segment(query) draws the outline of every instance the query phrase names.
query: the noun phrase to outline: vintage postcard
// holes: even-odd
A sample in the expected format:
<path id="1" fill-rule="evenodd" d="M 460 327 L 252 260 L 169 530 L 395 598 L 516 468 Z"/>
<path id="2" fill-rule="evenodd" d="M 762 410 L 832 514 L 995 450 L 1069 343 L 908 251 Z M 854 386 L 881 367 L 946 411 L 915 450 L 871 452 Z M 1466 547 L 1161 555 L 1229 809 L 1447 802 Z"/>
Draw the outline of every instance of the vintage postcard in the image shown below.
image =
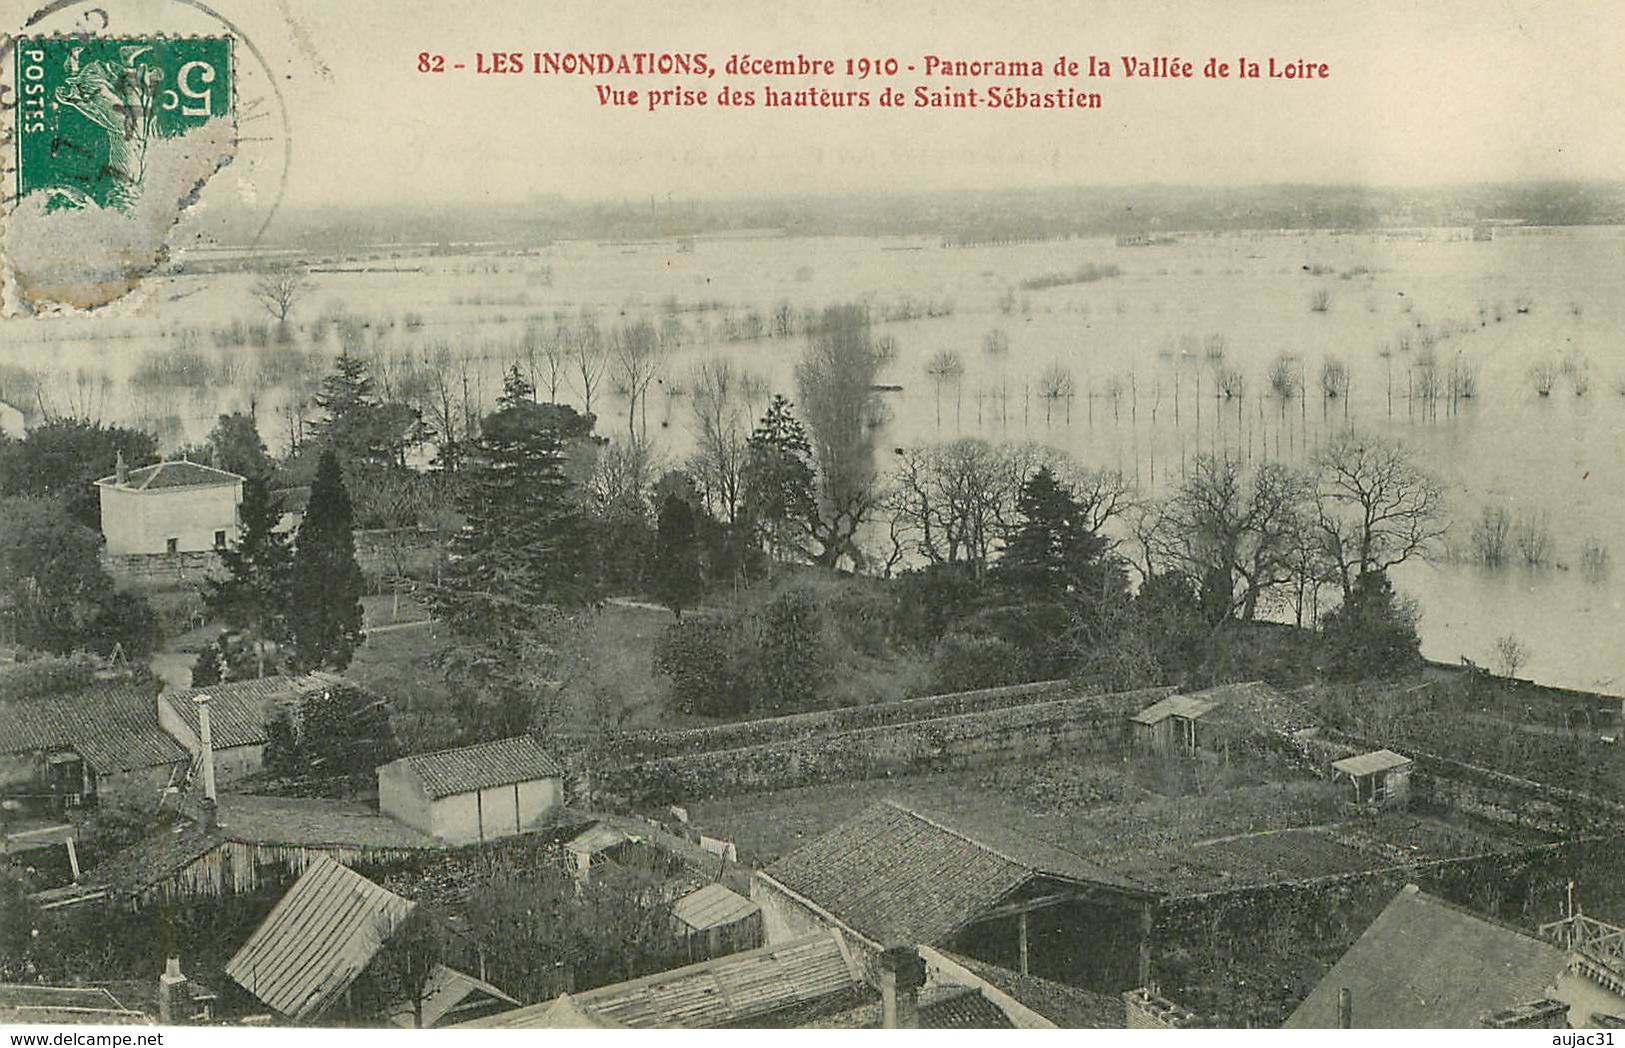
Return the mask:
<path id="1" fill-rule="evenodd" d="M 394 1030 L 1061 1029 L 1529 1030 L 1557 1045 L 1611 1044 L 1625 1005 L 1625 463 L 1625 6 L 1613 0 L 1100 2 L 565 0 L 3 0 L 0 4 L 0 1024 L 14 1044 L 184 1044 L 271 1028 Z M 103 1023 L 142 1026 L 129 1040 L 75 1041 Z"/>

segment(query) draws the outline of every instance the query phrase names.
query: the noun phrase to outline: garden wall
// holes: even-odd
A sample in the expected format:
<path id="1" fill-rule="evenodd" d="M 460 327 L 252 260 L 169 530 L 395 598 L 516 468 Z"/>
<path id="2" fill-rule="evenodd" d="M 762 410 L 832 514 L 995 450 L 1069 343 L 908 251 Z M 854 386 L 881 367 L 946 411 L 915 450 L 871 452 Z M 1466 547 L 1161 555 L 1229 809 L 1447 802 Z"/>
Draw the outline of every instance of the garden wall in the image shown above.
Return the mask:
<path id="1" fill-rule="evenodd" d="M 1052 700 L 817 734 L 793 735 L 786 740 L 729 749 L 711 750 L 626 764 L 599 772 L 595 788 L 635 803 L 679 803 L 708 797 L 977 766 L 1016 752 L 1025 760 L 1056 751 L 1112 748 L 1124 743 L 1128 715 L 1169 693 L 1167 689 L 1148 690 Z M 950 709 L 964 696 L 937 697 Z M 863 707 L 867 710 L 886 712 L 886 707 Z"/>
<path id="2" fill-rule="evenodd" d="M 842 731 L 922 721 L 945 716 L 1001 709 L 1093 694 L 1097 690 L 1070 680 L 1053 680 L 746 721 L 696 729 L 624 733 L 599 744 L 597 751 L 608 763 L 619 764 L 795 740 Z M 1153 689 L 1143 692 L 1147 706 L 1173 689 Z"/>

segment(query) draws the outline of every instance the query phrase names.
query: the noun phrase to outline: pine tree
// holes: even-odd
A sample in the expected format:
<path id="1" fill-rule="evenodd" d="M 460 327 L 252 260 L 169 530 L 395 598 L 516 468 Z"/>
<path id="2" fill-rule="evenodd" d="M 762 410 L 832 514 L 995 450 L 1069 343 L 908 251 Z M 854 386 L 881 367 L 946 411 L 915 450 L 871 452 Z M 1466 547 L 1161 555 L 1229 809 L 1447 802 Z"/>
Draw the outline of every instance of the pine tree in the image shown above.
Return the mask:
<path id="1" fill-rule="evenodd" d="M 304 520 L 298 531 L 292 561 L 290 594 L 287 615 L 294 667 L 302 671 L 318 668 L 342 670 L 348 666 L 362 639 L 363 613 L 361 602 L 364 580 L 355 556 L 352 507 L 337 458 L 331 448 L 322 452 Z"/>
<path id="2" fill-rule="evenodd" d="M 702 589 L 702 583 L 695 511 L 687 501 L 675 494 L 668 494 L 661 504 L 657 529 L 657 545 L 653 582 L 657 599 L 671 609 L 679 623 L 685 609 L 693 606 Z"/>
<path id="3" fill-rule="evenodd" d="M 764 538 L 771 558 L 778 560 L 798 549 L 816 509 L 811 447 L 804 428 L 791 412 L 791 403 L 781 395 L 775 395 L 762 419 L 747 443 L 747 455 L 742 479 L 746 521 Z"/>
<path id="4" fill-rule="evenodd" d="M 995 572 L 1003 582 L 1051 598 L 1060 597 L 1084 584 L 1090 566 L 1106 552 L 1106 543 L 1088 529 L 1082 507 L 1066 486 L 1059 482 L 1047 467 L 1040 468 L 1022 485 L 1016 505 L 1021 522 L 1007 542 Z"/>
<path id="5" fill-rule="evenodd" d="M 266 676 L 267 644 L 280 644 L 288 638 L 287 613 L 292 560 L 287 536 L 275 530 L 280 518 L 280 505 L 263 477 L 249 477 L 244 484 L 237 541 L 218 554 L 228 575 L 223 581 L 210 581 L 205 601 L 209 611 L 235 630 L 242 631 L 255 650 L 256 677 Z"/>
<path id="6" fill-rule="evenodd" d="M 471 700 L 462 712 L 465 735 L 490 737 L 529 729 L 548 683 L 551 626 L 562 616 L 597 600 L 591 536 L 584 513 L 564 469 L 563 445 L 550 412 L 534 402 L 532 389 L 515 367 L 507 375 L 497 411 L 483 419 L 481 435 L 463 466 L 459 504 L 468 525 L 452 542 L 452 556 L 445 576 L 429 595 L 436 617 L 447 624 L 456 641 L 439 658 L 448 679 Z"/>

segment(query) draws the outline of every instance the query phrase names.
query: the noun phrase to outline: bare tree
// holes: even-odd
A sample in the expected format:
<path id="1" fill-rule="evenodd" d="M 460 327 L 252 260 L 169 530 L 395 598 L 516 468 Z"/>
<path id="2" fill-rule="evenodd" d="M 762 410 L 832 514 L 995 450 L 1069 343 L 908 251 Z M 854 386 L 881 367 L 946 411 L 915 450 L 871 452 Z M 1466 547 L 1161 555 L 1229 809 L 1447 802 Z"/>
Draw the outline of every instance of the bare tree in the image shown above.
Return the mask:
<path id="1" fill-rule="evenodd" d="M 1509 633 L 1498 638 L 1495 645 L 1495 659 L 1502 676 L 1510 680 L 1515 678 L 1519 669 L 1528 663 L 1532 656 L 1531 651 L 1514 635 Z"/>
<path id="2" fill-rule="evenodd" d="M 279 263 L 264 269 L 251 285 L 250 294 L 279 325 L 285 325 L 296 303 L 311 286 L 303 269 L 293 263 Z"/>
<path id="3" fill-rule="evenodd" d="M 925 371 L 932 380 L 935 392 L 936 414 L 937 425 L 941 424 L 941 395 L 943 384 L 950 382 L 955 383 L 957 396 L 957 385 L 963 376 L 965 369 L 963 361 L 958 353 L 952 350 L 941 350 L 928 359 Z"/>
<path id="4" fill-rule="evenodd" d="M 635 423 L 636 409 L 640 399 L 646 400 L 647 390 L 659 373 L 664 363 L 663 344 L 650 321 L 643 320 L 623 327 L 613 337 L 611 361 L 617 391 L 627 398 L 629 437 L 636 437 Z"/>
<path id="5" fill-rule="evenodd" d="M 898 468 L 885 498 L 895 544 L 935 564 L 968 564 L 979 578 L 1013 526 L 1020 487 L 1025 475 L 1018 461 L 1020 455 L 1009 447 L 996 447 L 980 439 L 966 438 L 939 445 L 900 449 Z"/>
<path id="6" fill-rule="evenodd" d="M 860 565 L 863 560 L 855 539 L 879 498 L 871 421 L 880 405 L 874 387 L 880 369 L 893 350 L 888 340 L 874 338 L 866 308 L 856 305 L 828 307 L 808 329 L 808 345 L 796 367 L 799 402 L 810 434 L 817 471 L 818 503 L 810 531 L 819 548 L 816 559 L 823 566 L 834 567 L 844 554 Z"/>
<path id="7" fill-rule="evenodd" d="M 577 385 L 577 389 L 583 399 L 583 414 L 592 415 L 592 400 L 605 372 L 606 362 L 602 338 L 596 323 L 590 314 L 584 311 L 571 335 L 569 359 Z"/>
<path id="8" fill-rule="evenodd" d="M 1315 474 L 1315 508 L 1317 528 L 1337 581 L 1346 597 L 1358 577 L 1369 572 L 1384 572 L 1414 557 L 1424 555 L 1444 533 L 1444 496 L 1438 481 L 1416 465 L 1408 449 L 1402 444 L 1372 435 L 1364 435 L 1349 431 L 1332 440 L 1320 455 Z"/>
<path id="9" fill-rule="evenodd" d="M 689 460 L 689 467 L 709 511 L 725 522 L 735 523 L 743 502 L 742 476 L 747 456 L 747 444 L 751 429 L 751 402 L 747 394 L 749 372 L 737 368 L 727 359 L 719 357 L 702 362 L 696 367 L 691 380 L 691 405 L 696 425 L 696 448 Z"/>

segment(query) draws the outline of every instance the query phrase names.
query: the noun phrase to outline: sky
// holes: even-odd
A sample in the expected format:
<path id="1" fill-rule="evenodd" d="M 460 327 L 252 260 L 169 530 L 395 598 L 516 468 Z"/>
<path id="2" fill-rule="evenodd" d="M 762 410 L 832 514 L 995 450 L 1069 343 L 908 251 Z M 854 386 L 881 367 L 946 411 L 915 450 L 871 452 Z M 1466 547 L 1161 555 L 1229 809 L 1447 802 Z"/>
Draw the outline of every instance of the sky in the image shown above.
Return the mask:
<path id="1" fill-rule="evenodd" d="M 760 197 L 789 194 L 1134 184 L 1241 185 L 1276 182 L 1405 185 L 1558 178 L 1615 178 L 1625 174 L 1625 3 L 1618 0 L 1356 0 L 1306 5 L 1296 0 L 1231 0 L 1225 3 L 888 0 L 788 0 L 771 4 L 554 0 L 208 0 L 251 41 L 277 76 L 291 138 L 285 201 L 289 206 L 456 205 L 556 194 L 575 200 Z M 775 57 L 891 57 L 918 66 L 925 57 L 1030 59 L 1178 55 L 1202 66 L 1208 57 L 1326 61 L 1328 80 L 1125 81 L 1123 77 L 1073 81 L 988 78 L 979 83 L 1046 90 L 1067 84 L 1102 95 L 1099 110 L 919 110 L 618 109 L 599 106 L 594 87 L 759 87 L 760 77 L 689 80 L 475 75 L 478 53 L 539 51 L 705 51 L 715 63 L 736 52 Z M 96 0 L 129 31 L 151 22 L 206 22 L 194 11 L 175 16 L 185 0 Z M 468 67 L 435 75 L 417 72 L 422 51 Z M 929 82 L 918 68 L 890 80 L 905 91 Z M 854 83 L 841 75 L 825 86 L 878 91 L 883 82 Z M 243 54 L 242 89 L 265 93 Z M 20 24 L 34 1 L 7 0 Z"/>

